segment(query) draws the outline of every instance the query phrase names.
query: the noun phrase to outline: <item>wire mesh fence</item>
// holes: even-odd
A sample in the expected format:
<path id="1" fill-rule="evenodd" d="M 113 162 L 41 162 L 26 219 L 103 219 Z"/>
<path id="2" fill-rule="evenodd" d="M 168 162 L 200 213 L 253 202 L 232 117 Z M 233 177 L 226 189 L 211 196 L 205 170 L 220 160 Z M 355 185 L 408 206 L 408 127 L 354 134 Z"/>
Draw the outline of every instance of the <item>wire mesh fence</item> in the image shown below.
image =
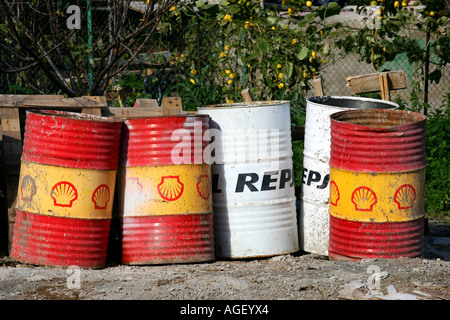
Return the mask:
<path id="1" fill-rule="evenodd" d="M 177 69 L 166 63 L 156 64 L 153 68 L 143 62 L 149 57 L 149 52 L 144 50 L 142 55 L 133 58 L 127 57 L 134 60 L 124 71 L 112 78 L 104 93 L 111 105 L 132 106 L 134 101 L 137 97 L 161 99 L 164 95 L 169 94 L 170 89 L 177 81 Z M 0 72 L 0 94 L 61 94 L 61 90 L 38 65 L 32 66 L 22 70 L 23 63 L 13 53 L 6 50 L 0 49 L 0 69 L 19 70 L 15 72 Z M 364 61 L 359 61 L 357 55 L 353 54 L 343 55 L 337 47 L 329 48 L 334 55 L 334 60 L 326 62 L 319 75 L 323 81 L 324 93 L 328 95 L 353 95 L 352 89 L 346 86 L 346 77 L 376 72 L 371 64 Z M 93 41 L 98 46 L 106 44 L 112 41 L 104 31 L 109 28 L 109 16 L 110 12 L 103 1 L 94 1 L 92 6 L 90 31 L 85 27 L 77 31 L 73 40 L 77 46 L 89 49 Z M 167 57 L 173 57 L 177 54 L 170 51 L 182 41 L 185 47 L 197 45 L 193 43 L 185 43 L 197 41 L 199 37 L 203 43 L 214 45 L 214 36 L 209 29 L 199 28 L 197 37 L 183 38 L 183 29 L 172 39 L 156 36 L 155 40 L 159 43 L 158 48 L 152 47 L 152 56 L 166 56 L 161 61 L 168 61 Z M 407 103 L 410 98 L 411 90 L 416 86 L 423 86 L 423 80 L 419 77 L 421 73 L 414 64 L 409 63 L 406 53 L 397 55 L 394 60 L 384 64 L 380 71 L 404 70 L 406 74 L 407 88 L 397 93 L 400 98 Z M 450 67 L 447 65 L 442 68 L 442 76 L 439 83 L 430 82 L 428 93 L 428 102 L 431 107 L 439 107 L 448 91 L 450 79 L 449 75 Z M 352 20 L 355 16 L 341 16 L 342 22 L 361 28 L 366 25 L 366 21 L 360 18 Z M 129 21 L 139 21 L 141 13 L 138 8 L 132 8 L 128 17 Z M 2 37 L 8 37 L 1 25 L 6 22 L 0 20 L 0 30 Z M 425 34 L 418 32 L 414 36 L 425 42 Z M 194 25 L 184 26 L 186 32 L 190 27 L 191 36 Z M 88 67 L 92 61 L 79 61 Z M 308 91 L 305 95 L 312 96 L 314 91 Z M 84 27 L 87 17 L 84 17 L 82 22 Z M 431 63 L 430 72 L 436 67 Z M 92 60 L 96 59 L 94 50 Z"/>

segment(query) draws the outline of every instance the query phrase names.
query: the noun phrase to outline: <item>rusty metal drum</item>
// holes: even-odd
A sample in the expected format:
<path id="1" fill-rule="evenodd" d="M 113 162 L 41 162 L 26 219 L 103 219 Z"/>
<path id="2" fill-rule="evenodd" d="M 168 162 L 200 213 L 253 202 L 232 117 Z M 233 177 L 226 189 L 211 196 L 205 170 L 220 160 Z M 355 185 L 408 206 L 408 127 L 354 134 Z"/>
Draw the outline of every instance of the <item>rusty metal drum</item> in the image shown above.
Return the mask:
<path id="1" fill-rule="evenodd" d="M 424 247 L 424 200 L 426 160 L 425 153 L 425 131 L 426 117 L 420 114 L 401 110 L 372 110 L 344 111 L 331 115 L 330 199 L 329 213 L 330 219 L 329 254 L 331 260 L 358 260 L 364 258 L 383 258 L 416 257 L 422 256 Z"/>
<path id="2" fill-rule="evenodd" d="M 216 258 L 234 259 L 271 256 L 299 251 L 298 240 L 298 232 L 295 201 L 294 180 L 292 170 L 292 156 L 290 122 L 290 105 L 288 101 L 259 101 L 248 103 L 233 103 L 198 107 L 198 114 L 208 114 L 211 118 L 211 143 L 208 149 L 211 155 L 213 192 L 215 248 Z"/>
<path id="3" fill-rule="evenodd" d="M 11 251 L 11 257 L 19 261 L 40 265 L 67 267 L 73 265 L 84 268 L 100 268 L 106 265 L 108 243 L 118 161 L 118 155 L 122 122 L 104 117 L 61 111 L 27 111 L 23 150 L 21 163 L 13 241 Z"/>
<path id="4" fill-rule="evenodd" d="M 398 104 L 392 102 L 360 97 L 333 96 L 307 98 L 303 160 L 303 171 L 295 174 L 302 175 L 301 195 L 299 201 L 299 230 L 300 246 L 303 251 L 328 256 L 329 227 L 329 181 L 330 169 L 329 165 L 330 155 L 330 115 L 340 111 L 366 109 L 398 109 Z"/>
<path id="5" fill-rule="evenodd" d="M 161 116 L 125 119 L 120 150 L 118 188 L 122 243 L 122 264 L 133 265 L 203 262 L 215 260 L 214 249 L 213 216 L 211 190 L 211 165 L 205 162 L 203 152 L 209 141 L 204 141 L 204 136 L 209 127 L 209 117 L 204 115 L 179 115 L 175 116 Z"/>

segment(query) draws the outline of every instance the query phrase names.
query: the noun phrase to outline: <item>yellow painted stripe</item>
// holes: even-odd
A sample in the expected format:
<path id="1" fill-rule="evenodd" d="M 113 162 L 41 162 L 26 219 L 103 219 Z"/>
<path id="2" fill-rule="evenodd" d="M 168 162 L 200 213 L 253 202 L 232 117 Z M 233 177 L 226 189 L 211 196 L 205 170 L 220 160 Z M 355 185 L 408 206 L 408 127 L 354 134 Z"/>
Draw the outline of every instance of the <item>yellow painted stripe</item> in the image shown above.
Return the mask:
<path id="1" fill-rule="evenodd" d="M 424 202 L 425 168 L 415 171 L 391 173 L 373 173 L 357 172 L 342 170 L 330 167 L 330 199 L 329 211 L 331 215 L 338 218 L 362 222 L 396 222 L 409 221 L 424 217 Z"/>
<path id="2" fill-rule="evenodd" d="M 149 166 L 119 168 L 119 207 L 121 216 L 142 216 L 165 215 L 198 214 L 202 214 L 212 212 L 211 177 L 211 165 L 202 164 L 200 165 L 183 165 Z"/>
<path id="3" fill-rule="evenodd" d="M 105 170 L 69 168 L 22 161 L 19 182 L 16 208 L 19 210 L 37 214 L 61 217 L 87 219 L 110 219 L 112 216 L 112 211 L 114 195 L 116 174 L 117 170 Z"/>

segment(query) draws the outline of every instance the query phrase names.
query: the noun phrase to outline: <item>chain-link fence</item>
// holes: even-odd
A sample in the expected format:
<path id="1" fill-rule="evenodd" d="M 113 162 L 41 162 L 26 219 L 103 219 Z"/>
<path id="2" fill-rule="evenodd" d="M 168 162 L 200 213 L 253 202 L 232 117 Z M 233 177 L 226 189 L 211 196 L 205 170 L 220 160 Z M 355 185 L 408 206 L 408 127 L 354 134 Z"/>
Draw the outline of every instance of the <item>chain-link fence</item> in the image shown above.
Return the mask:
<path id="1" fill-rule="evenodd" d="M 111 105 L 132 105 L 125 102 L 126 95 L 134 97 L 150 97 L 160 99 L 175 82 L 175 78 L 170 68 L 162 66 L 153 70 L 138 59 L 119 75 L 113 78 L 105 93 Z M 62 94 L 60 89 L 37 65 L 21 70 L 23 64 L 13 53 L 6 50 L 0 50 L 0 65 L 4 68 L 20 70 L 16 72 L 0 72 L 0 94 Z M 334 55 L 333 61 L 329 61 L 325 64 L 320 73 L 323 82 L 324 94 L 329 95 L 353 95 L 352 89 L 347 86 L 346 77 L 376 72 L 371 64 L 359 60 L 356 54 L 341 55 L 337 48 L 330 48 Z M 100 42 L 105 44 L 112 40 L 107 38 L 105 31 L 108 27 L 108 19 L 109 11 L 104 2 L 94 1 L 89 18 L 91 22 L 89 28 L 83 27 L 77 31 L 73 41 L 76 41 L 78 46 L 85 47 L 87 51 L 94 41 L 98 46 Z M 407 53 L 397 55 L 394 60 L 386 63 L 380 71 L 395 70 L 404 70 L 407 78 L 407 88 L 397 93 L 403 101 L 408 102 L 412 88 L 423 84 L 415 65 L 408 62 Z M 448 91 L 450 79 L 449 75 L 450 67 L 447 65 L 442 68 L 442 76 L 439 83 L 430 82 L 428 92 L 428 103 L 433 108 L 439 107 Z M 344 13 L 335 18 L 353 26 L 364 27 L 367 22 L 364 17 L 354 13 L 348 14 Z M 130 21 L 138 21 L 141 14 L 138 8 L 132 8 L 128 17 Z M 171 55 L 171 51 L 166 50 L 171 46 L 165 46 L 163 42 L 159 53 Z M 204 42 L 214 35 L 204 33 L 200 28 L 200 36 Z M 413 36 L 425 43 L 425 33 L 417 32 Z M 155 79 L 159 80 L 159 85 L 154 85 Z M 435 67 L 431 62 L 430 73 Z M 88 17 L 83 17 L 83 24 L 87 21 Z M 314 93 L 310 91 L 305 94 L 309 96 Z M 82 62 L 89 66 L 87 60 Z M 0 21 L 1 28 L 4 21 Z M 88 10 L 85 6 L 82 11 Z"/>
<path id="2" fill-rule="evenodd" d="M 353 95 L 353 90 L 347 84 L 346 78 L 353 76 L 373 73 L 377 72 L 371 64 L 364 61 L 360 61 L 358 55 L 354 54 L 343 54 L 338 48 L 332 48 L 335 58 L 321 70 L 321 76 L 323 83 L 324 94 L 329 95 Z M 393 99 L 400 98 L 407 106 L 414 86 L 418 86 L 422 95 L 417 98 L 424 100 L 423 70 L 424 66 L 417 66 L 409 61 L 407 53 L 400 53 L 392 61 L 388 61 L 381 67 L 380 71 L 385 71 L 404 70 L 406 78 L 406 88 L 393 93 Z M 437 108 L 441 106 L 446 95 L 449 91 L 450 77 L 450 66 L 446 65 L 441 68 L 442 75 L 438 83 L 429 81 L 428 96 L 428 103 L 431 108 Z M 417 30 L 411 34 L 421 45 L 424 51 L 426 44 L 426 33 Z M 346 18 L 343 22 L 356 27 L 363 28 L 367 23 L 366 19 L 349 20 L 352 18 Z M 437 68 L 434 63 L 434 58 L 431 54 L 430 61 L 429 73 L 431 73 Z M 310 91 L 306 94 L 310 95 L 314 93 Z"/>

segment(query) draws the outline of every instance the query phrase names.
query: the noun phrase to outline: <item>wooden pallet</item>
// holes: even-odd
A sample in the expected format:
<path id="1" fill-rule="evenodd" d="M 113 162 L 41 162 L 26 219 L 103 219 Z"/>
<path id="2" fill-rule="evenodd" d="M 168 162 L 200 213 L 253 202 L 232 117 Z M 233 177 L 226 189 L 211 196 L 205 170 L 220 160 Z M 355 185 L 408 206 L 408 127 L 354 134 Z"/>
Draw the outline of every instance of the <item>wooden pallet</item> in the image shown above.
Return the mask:
<path id="1" fill-rule="evenodd" d="M 7 254 L 10 250 L 14 228 L 15 214 L 14 208 L 15 208 L 20 171 L 20 167 L 23 142 L 23 126 L 26 110 L 35 109 L 40 109 L 63 110 L 97 115 L 101 115 L 102 109 L 107 106 L 106 97 L 88 96 L 73 98 L 66 98 L 60 95 L 0 95 L 1 141 L 1 183 L 0 188 L 2 195 L 0 219 L 0 254 Z"/>
<path id="2" fill-rule="evenodd" d="M 347 82 L 347 86 L 351 88 L 355 94 L 378 92 L 380 92 L 382 100 L 389 101 L 391 100 L 391 91 L 399 90 L 407 88 L 406 81 L 405 72 L 402 70 L 393 71 L 385 72 L 368 74 L 353 76 L 346 78 Z"/>

